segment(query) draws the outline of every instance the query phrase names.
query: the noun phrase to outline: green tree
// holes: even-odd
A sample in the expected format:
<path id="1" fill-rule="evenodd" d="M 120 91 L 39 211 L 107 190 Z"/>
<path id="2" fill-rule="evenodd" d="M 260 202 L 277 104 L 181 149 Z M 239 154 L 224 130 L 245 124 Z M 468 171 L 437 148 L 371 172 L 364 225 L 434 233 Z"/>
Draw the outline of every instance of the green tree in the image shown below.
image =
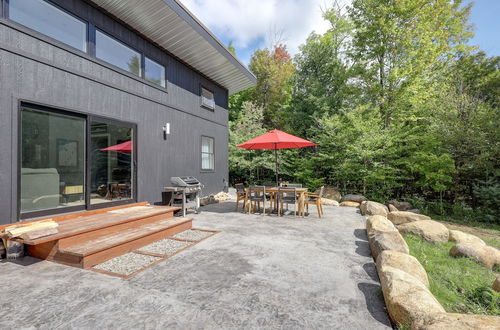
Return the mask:
<path id="1" fill-rule="evenodd" d="M 496 108 L 500 108 L 500 56 L 495 56 L 489 57 L 482 51 L 472 54 L 464 54 L 452 65 L 448 76 L 453 80 L 452 84 L 456 91 L 461 94 L 467 93 L 479 101 L 483 101 Z"/>
<path id="2" fill-rule="evenodd" d="M 330 24 L 329 30 L 321 36 L 313 32 L 308 38 L 305 44 L 300 47 L 300 52 L 295 58 L 297 69 L 295 76 L 293 102 L 294 126 L 297 133 L 304 135 L 308 135 L 309 127 L 315 123 L 314 118 L 340 113 L 350 104 L 350 98 L 354 89 L 347 83 L 352 74 L 346 52 L 350 45 L 353 30 L 349 19 L 338 4 L 324 13 L 324 17 Z"/>
<path id="3" fill-rule="evenodd" d="M 255 51 L 251 58 L 249 69 L 254 73 L 257 78 L 257 84 L 253 90 L 252 101 L 264 108 L 264 126 L 269 129 L 278 128 L 282 129 L 286 127 L 287 123 L 286 115 L 290 105 L 292 94 L 292 78 L 295 71 L 295 66 L 289 53 L 284 45 L 277 45 L 272 50 L 268 49 L 259 49 Z"/>
<path id="4" fill-rule="evenodd" d="M 273 154 L 266 150 L 247 150 L 235 147 L 261 134 L 265 133 L 264 122 L 264 109 L 251 102 L 247 101 L 243 103 L 239 116 L 234 121 L 230 122 L 229 131 L 229 169 L 232 182 L 247 182 L 254 183 L 272 175 L 274 167 Z"/>
<path id="5" fill-rule="evenodd" d="M 230 52 L 233 56 L 236 56 L 236 50 L 233 44 L 233 41 L 231 40 L 228 45 L 227 47 Z"/>
<path id="6" fill-rule="evenodd" d="M 484 53 L 480 53 L 461 56 L 455 64 L 450 67 L 447 76 L 447 83 L 443 88 L 439 100 L 441 101 L 434 108 L 434 130 L 439 133 L 440 139 L 456 163 L 456 169 L 452 191 L 452 197 L 455 202 L 466 200 L 471 200 L 473 205 L 477 205 L 474 190 L 480 191 L 484 185 L 494 186 L 500 183 L 498 165 L 500 161 L 500 132 L 498 128 L 500 111 L 499 102 L 500 86 L 499 82 L 500 72 L 500 59 L 496 57 L 487 58 Z"/>
<path id="7" fill-rule="evenodd" d="M 393 120 L 399 120 L 418 111 L 428 92 L 432 90 L 439 82 L 438 78 L 457 52 L 468 51 L 465 41 L 473 35 L 467 22 L 471 5 L 463 6 L 460 0 L 438 0 L 434 1 L 420 0 L 354 0 L 350 9 L 350 16 L 355 28 L 352 54 L 364 94 L 371 103 L 377 107 L 383 120 L 384 127 L 388 127 Z"/>

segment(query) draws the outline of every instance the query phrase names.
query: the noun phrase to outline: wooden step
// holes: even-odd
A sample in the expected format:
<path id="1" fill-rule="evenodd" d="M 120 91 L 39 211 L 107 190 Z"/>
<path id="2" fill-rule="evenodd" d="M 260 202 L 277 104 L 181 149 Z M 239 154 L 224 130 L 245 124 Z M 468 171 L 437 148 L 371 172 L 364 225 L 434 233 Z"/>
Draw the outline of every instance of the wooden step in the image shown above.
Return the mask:
<path id="1" fill-rule="evenodd" d="M 77 267 L 88 268 L 105 261 L 142 247 L 151 243 L 174 235 L 180 232 L 190 229 L 192 226 L 192 218 L 167 218 L 151 223 L 149 223 L 115 232 L 68 246 L 63 247 L 59 247 L 57 252 L 53 257 L 54 261 L 72 265 Z"/>
<path id="2" fill-rule="evenodd" d="M 18 240 L 26 245 L 37 245 L 52 241 L 67 239 L 76 236 L 80 239 L 87 233 L 91 234 L 95 232 L 108 229 L 120 225 L 134 222 L 155 217 L 152 221 L 160 220 L 160 218 L 173 217 L 173 213 L 180 209 L 176 207 L 159 206 L 142 205 L 130 206 L 118 209 L 114 208 L 94 214 L 91 210 L 89 213 L 91 214 L 83 213 L 79 216 L 73 218 L 61 220 L 55 220 L 59 223 L 58 234 L 53 235 L 33 240 Z M 71 239 L 66 242 L 71 245 Z M 124 229 L 126 226 L 119 228 Z"/>

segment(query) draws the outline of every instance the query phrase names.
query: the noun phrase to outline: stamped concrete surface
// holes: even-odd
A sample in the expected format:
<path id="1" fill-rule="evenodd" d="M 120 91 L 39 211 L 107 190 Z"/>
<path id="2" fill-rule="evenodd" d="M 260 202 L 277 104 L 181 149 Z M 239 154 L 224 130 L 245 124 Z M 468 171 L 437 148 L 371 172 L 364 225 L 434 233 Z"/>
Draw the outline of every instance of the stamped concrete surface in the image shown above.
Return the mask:
<path id="1" fill-rule="evenodd" d="M 202 213 L 194 216 L 193 227 L 223 231 L 127 280 L 27 257 L 15 263 L 4 261 L 0 263 L 0 281 L 2 288 L 0 296 L 0 329 L 38 328 L 43 329 L 123 329 L 254 329 L 258 328 L 281 329 L 382 329 L 390 327 L 375 269 L 364 231 L 364 219 L 354 207 L 325 207 L 325 216 L 320 220 L 314 212 L 307 218 L 251 215 L 234 212 L 235 203 L 228 202 L 204 207 Z"/>

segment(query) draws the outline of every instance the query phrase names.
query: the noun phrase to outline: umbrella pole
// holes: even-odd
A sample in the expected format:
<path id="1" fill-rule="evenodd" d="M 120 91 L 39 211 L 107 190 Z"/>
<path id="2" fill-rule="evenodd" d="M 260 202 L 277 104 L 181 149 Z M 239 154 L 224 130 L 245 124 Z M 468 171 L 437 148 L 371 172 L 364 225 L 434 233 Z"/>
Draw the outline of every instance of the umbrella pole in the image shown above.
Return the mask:
<path id="1" fill-rule="evenodd" d="M 278 177 L 279 177 L 278 168 L 278 158 L 277 149 L 275 145 L 275 157 L 276 173 L 276 186 L 279 186 Z"/>

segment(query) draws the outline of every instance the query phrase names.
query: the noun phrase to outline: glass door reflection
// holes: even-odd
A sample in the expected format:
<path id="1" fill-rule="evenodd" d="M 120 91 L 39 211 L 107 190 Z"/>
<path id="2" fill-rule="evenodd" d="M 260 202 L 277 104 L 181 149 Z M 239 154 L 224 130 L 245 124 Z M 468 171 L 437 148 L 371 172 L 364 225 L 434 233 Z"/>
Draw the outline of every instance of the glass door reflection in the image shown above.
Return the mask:
<path id="1" fill-rule="evenodd" d="M 68 207 L 84 207 L 85 203 L 85 135 L 86 123 L 84 118 L 65 115 L 31 108 L 23 107 L 21 111 L 21 132 L 20 151 L 21 155 L 20 178 L 20 212 L 24 213 Z"/>
<path id="2" fill-rule="evenodd" d="M 95 121 L 91 121 L 90 127 L 91 141 L 90 198 L 90 204 L 106 203 L 112 201 L 132 199 L 133 193 L 132 179 L 134 154 L 133 145 L 133 128 L 105 122 Z"/>

